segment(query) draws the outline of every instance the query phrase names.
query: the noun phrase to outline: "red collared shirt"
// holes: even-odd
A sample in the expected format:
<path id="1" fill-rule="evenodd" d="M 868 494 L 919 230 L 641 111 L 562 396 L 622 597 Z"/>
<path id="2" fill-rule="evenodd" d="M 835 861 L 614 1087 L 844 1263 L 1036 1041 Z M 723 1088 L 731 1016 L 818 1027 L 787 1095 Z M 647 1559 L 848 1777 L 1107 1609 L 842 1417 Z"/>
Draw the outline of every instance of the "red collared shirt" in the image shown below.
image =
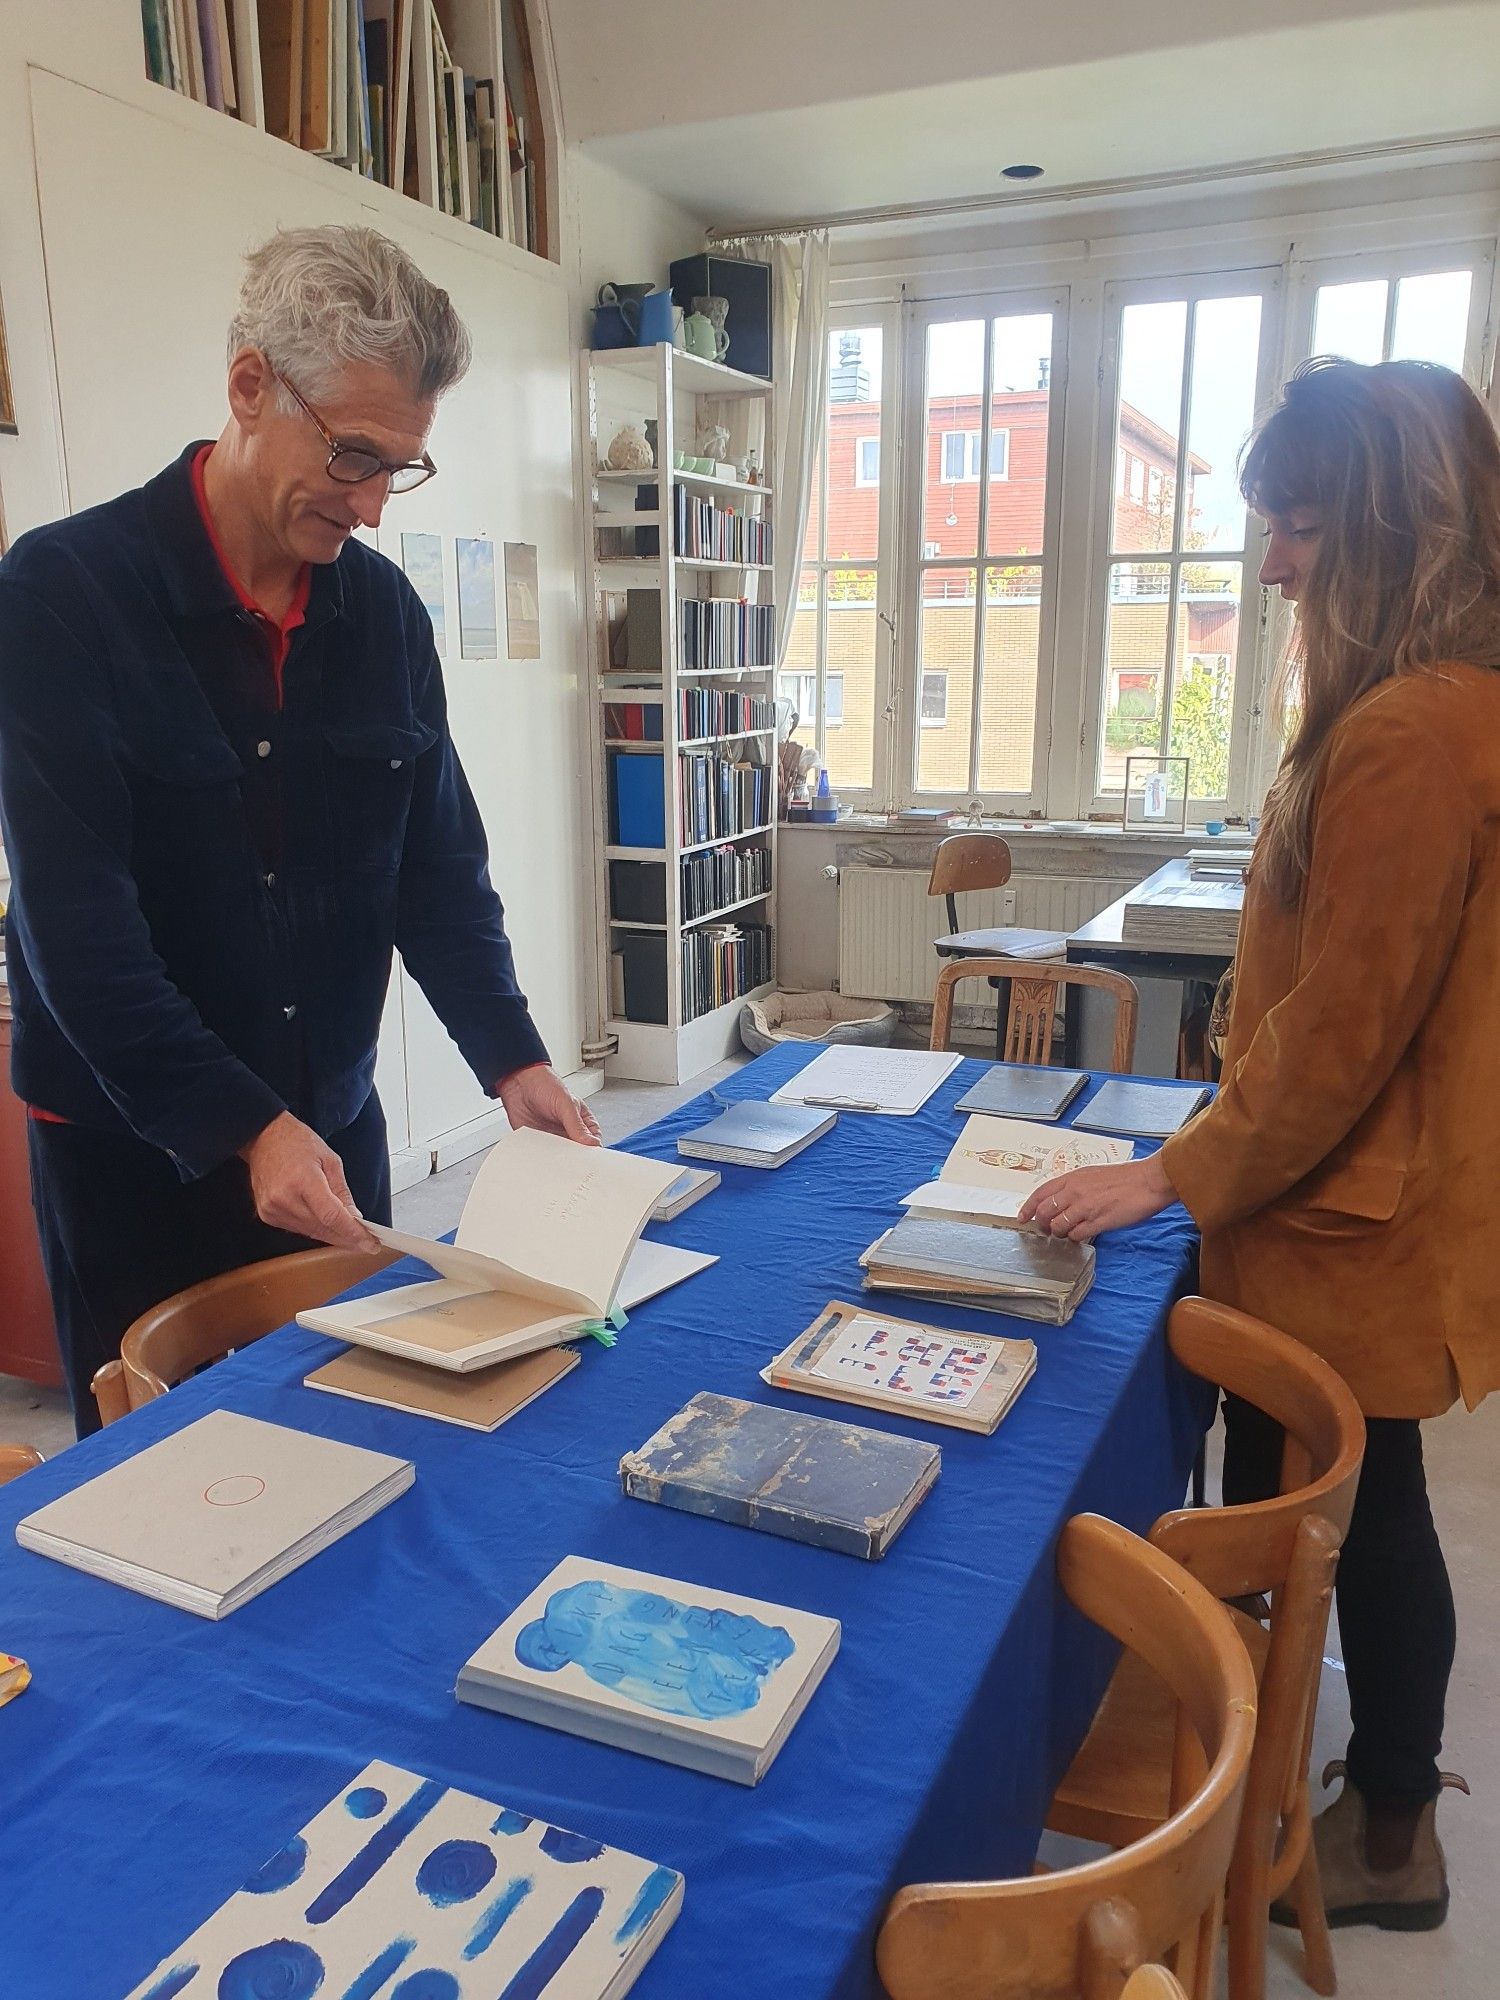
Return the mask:
<path id="1" fill-rule="evenodd" d="M 304 621 L 311 583 L 311 566 L 306 564 L 302 566 L 293 598 L 283 618 L 276 621 L 248 594 L 232 567 L 218 535 L 206 498 L 205 483 L 205 465 L 214 447 L 210 442 L 201 447 L 192 460 L 191 471 L 192 487 L 204 528 L 225 576 L 243 609 L 255 620 L 268 645 L 275 679 L 278 707 L 282 698 L 282 676 L 292 634 Z"/>

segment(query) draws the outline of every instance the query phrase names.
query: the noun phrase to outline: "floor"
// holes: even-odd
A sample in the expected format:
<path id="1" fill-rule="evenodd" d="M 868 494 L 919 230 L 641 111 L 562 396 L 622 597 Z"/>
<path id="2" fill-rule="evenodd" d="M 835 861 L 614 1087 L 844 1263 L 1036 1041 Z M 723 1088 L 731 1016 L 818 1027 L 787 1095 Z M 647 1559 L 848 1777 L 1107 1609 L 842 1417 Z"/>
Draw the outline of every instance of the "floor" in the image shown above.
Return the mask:
<path id="1" fill-rule="evenodd" d="M 1492 1869 L 1500 1848 L 1500 1732 L 1493 1726 L 1500 1689 L 1500 1565 L 1494 1560 L 1494 1526 L 1500 1494 L 1500 1397 L 1474 1415 L 1455 1411 L 1426 1427 L 1429 1481 L 1459 1606 L 1459 1653 L 1449 1701 L 1446 1762 L 1472 1785 L 1473 1797 L 1445 1793 L 1439 1822 L 1451 1863 L 1452 1911 L 1445 1929 L 1417 1938 L 1351 1930 L 1334 1937 L 1342 1995 L 1357 2000 L 1490 2000 L 1500 1986 L 1500 1901 L 1494 1894 Z M 71 1443 L 72 1431 L 63 1396 L 0 1375 L 0 1442 L 31 1442 L 48 1457 Z M 617 1141 L 718 1081 L 736 1065 L 728 1062 L 686 1087 L 614 1084 L 589 1100 L 608 1142 Z M 479 1157 L 437 1175 L 396 1197 L 396 1221 L 415 1232 L 436 1235 L 455 1226 Z M 1347 1707 L 1336 1631 L 1330 1634 L 1313 1757 L 1314 1778 L 1327 1760 L 1341 1755 L 1347 1731 Z M 1268 2000 L 1305 2000 L 1295 1933 L 1275 1932 L 1272 1939 Z M 1043 1849 L 1054 1862 L 1065 1859 L 1062 1842 Z"/>

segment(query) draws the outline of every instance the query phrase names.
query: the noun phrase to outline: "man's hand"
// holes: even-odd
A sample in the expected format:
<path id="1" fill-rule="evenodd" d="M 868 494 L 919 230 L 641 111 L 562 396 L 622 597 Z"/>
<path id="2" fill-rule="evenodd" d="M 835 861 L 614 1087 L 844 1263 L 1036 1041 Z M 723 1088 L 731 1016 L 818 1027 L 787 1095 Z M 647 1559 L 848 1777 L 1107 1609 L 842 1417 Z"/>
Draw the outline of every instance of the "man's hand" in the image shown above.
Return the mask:
<path id="1" fill-rule="evenodd" d="M 249 1168 L 251 1191 L 259 1218 L 270 1226 L 340 1248 L 377 1252 L 380 1246 L 367 1229 L 351 1197 L 339 1158 L 314 1131 L 285 1111 L 240 1151 Z"/>
<path id="2" fill-rule="evenodd" d="M 587 1146 L 602 1146 L 602 1136 L 593 1115 L 569 1091 L 550 1066 L 542 1063 L 514 1072 L 502 1080 L 498 1087 L 500 1099 L 513 1128 L 527 1127 L 561 1136 Z"/>
<path id="3" fill-rule="evenodd" d="M 1034 1223 L 1042 1232 L 1085 1242 L 1104 1232 L 1127 1227 L 1159 1212 L 1178 1198 L 1160 1162 L 1159 1153 L 1146 1158 L 1118 1165 L 1084 1168 L 1051 1180 L 1027 1198 L 1018 1217 L 1023 1224 Z"/>

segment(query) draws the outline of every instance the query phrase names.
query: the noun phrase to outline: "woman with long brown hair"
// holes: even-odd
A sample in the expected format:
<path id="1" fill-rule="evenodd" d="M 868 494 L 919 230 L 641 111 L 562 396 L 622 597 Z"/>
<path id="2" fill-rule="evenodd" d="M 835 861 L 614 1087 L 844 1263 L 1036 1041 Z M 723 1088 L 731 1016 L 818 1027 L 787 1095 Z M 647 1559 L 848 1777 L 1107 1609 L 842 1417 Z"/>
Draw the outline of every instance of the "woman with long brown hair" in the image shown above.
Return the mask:
<path id="1" fill-rule="evenodd" d="M 1318 1852 L 1331 1921 L 1416 1930 L 1443 1922 L 1449 1895 L 1434 1806 L 1446 1779 L 1437 1766 L 1455 1633 L 1452 1595 L 1426 1492 L 1419 1423 L 1463 1397 L 1471 1408 L 1500 1383 L 1500 598 L 1500 444 L 1479 400 L 1451 371 L 1424 364 L 1315 361 L 1299 370 L 1245 454 L 1241 486 L 1269 532 L 1259 580 L 1298 605 L 1291 700 L 1296 719 L 1249 869 L 1221 1087 L 1213 1102 L 1153 1158 L 1064 1176 L 1038 1192 L 1022 1214 L 1053 1233 L 1083 1239 L 1135 1222 L 1180 1198 L 1202 1230 L 1201 1290 L 1282 1328 L 1324 1356 L 1351 1384 L 1368 1419 L 1368 1452 L 1336 1589 L 1353 1727 L 1340 1796 L 1318 1821 Z M 1258 1499 L 1277 1488 L 1280 1433 L 1265 1418 L 1233 1401 L 1225 1406 L 1225 1501 Z"/>

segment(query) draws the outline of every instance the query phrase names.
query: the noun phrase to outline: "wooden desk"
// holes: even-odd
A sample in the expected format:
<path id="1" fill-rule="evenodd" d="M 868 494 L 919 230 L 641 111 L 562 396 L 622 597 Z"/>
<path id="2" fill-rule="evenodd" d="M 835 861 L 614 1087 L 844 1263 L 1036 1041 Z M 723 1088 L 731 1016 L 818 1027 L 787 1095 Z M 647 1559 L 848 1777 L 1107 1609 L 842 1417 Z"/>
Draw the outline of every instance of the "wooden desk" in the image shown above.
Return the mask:
<path id="1" fill-rule="evenodd" d="M 1232 952 L 1125 942 L 1122 932 L 1125 904 L 1153 887 L 1187 879 L 1190 864 L 1183 858 L 1168 861 L 1135 889 L 1108 906 L 1069 938 L 1065 954 L 1069 962 L 1109 967 L 1139 981 L 1172 982 L 1178 987 L 1177 1013 L 1179 1025 L 1191 1002 L 1194 987 L 1213 988 L 1234 958 Z M 1078 1009 L 1071 1009 L 1066 1025 L 1066 1061 L 1077 1067 L 1081 1042 Z M 1144 1054 L 1138 1055 L 1137 1068 L 1143 1073 L 1176 1074 L 1175 1060 L 1170 1069 L 1146 1065 Z M 1143 993 L 1143 1029 L 1147 1000 Z"/>

